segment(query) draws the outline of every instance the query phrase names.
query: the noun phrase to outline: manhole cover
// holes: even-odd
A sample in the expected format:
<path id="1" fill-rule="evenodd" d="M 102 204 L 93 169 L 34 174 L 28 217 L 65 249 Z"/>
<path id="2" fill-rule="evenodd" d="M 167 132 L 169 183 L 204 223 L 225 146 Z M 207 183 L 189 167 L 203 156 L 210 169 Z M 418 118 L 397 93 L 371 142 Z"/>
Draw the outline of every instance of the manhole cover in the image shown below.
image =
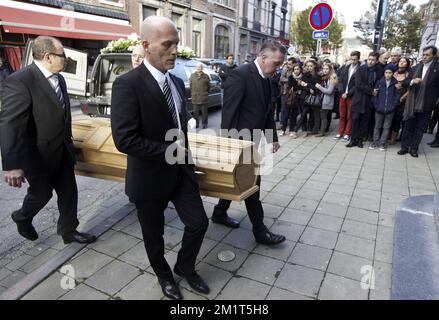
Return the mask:
<path id="1" fill-rule="evenodd" d="M 231 261 L 235 259 L 235 253 L 229 250 L 225 250 L 218 253 L 218 259 L 223 262 L 227 262 Z"/>

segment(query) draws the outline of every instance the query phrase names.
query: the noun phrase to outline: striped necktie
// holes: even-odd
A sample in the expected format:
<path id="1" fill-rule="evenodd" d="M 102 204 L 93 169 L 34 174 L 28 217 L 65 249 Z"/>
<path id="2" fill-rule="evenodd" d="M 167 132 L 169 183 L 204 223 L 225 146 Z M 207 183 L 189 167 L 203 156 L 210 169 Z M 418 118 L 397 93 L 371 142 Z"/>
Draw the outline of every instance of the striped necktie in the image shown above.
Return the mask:
<path id="1" fill-rule="evenodd" d="M 65 106 L 65 104 L 61 88 L 59 82 L 58 74 L 53 74 L 51 77 L 55 80 L 54 89 L 57 97 L 60 102 L 60 103 L 63 109 Z"/>
<path id="2" fill-rule="evenodd" d="M 169 85 L 167 80 L 166 78 L 163 87 L 163 91 L 169 110 L 172 116 L 173 121 L 176 127 L 178 127 L 178 119 L 174 102 Z"/>

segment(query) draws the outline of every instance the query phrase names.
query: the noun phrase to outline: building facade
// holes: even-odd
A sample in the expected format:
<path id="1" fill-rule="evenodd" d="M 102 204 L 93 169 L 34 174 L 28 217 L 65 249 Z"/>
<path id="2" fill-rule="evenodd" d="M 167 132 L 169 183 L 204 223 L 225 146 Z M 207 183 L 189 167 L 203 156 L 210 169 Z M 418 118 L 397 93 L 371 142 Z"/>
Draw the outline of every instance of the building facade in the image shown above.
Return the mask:
<path id="1" fill-rule="evenodd" d="M 229 53 L 234 54 L 238 63 L 242 63 L 246 59 L 255 58 L 263 41 L 267 39 L 276 39 L 287 45 L 289 36 L 291 8 L 291 0 L 264 1 L 252 0 L 170 0 L 166 1 L 150 0 L 128 0 L 127 8 L 130 20 L 135 30 L 139 31 L 141 23 L 145 18 L 151 15 L 169 16 L 176 24 L 179 31 L 182 46 L 187 46 L 193 49 L 197 57 L 209 59 L 225 59 Z"/>
<path id="2" fill-rule="evenodd" d="M 420 9 L 421 15 L 421 20 L 423 24 L 421 44 L 418 56 L 418 60 L 422 60 L 422 48 L 429 45 L 434 45 L 439 48 L 439 0 L 430 0 L 428 3 L 421 5 Z"/>
<path id="3" fill-rule="evenodd" d="M 255 59 L 260 48 L 264 40 L 269 39 L 273 39 L 278 41 L 287 46 L 289 45 L 289 33 L 291 21 L 292 3 L 290 0 L 278 0 L 274 1 L 260 0 L 249 0 L 247 1 L 239 1 L 238 10 L 238 17 L 237 22 L 239 30 L 236 40 L 236 44 L 237 50 L 235 51 L 237 59 L 240 63 L 247 59 L 248 60 Z"/>
<path id="4" fill-rule="evenodd" d="M 78 0 L 74 1 L 64 0 L 60 1 L 56 0 L 31 0 L 23 1 L 1 0 L 0 5 L 0 56 L 8 62 L 12 70 L 17 70 L 20 66 L 24 49 L 27 41 L 40 35 L 54 36 L 60 39 L 65 46 L 87 52 L 90 66 L 92 64 L 102 48 L 106 46 L 109 40 L 114 40 L 128 36 L 135 31 L 130 24 L 127 9 L 127 0 Z"/>

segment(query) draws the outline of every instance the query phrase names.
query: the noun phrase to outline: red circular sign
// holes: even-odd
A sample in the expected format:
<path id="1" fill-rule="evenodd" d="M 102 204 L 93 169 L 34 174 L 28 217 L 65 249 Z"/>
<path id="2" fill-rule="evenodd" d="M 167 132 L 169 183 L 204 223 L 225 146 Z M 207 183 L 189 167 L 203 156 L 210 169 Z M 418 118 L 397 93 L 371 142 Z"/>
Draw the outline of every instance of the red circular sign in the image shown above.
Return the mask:
<path id="1" fill-rule="evenodd" d="M 318 3 L 311 11 L 309 17 L 309 22 L 311 27 L 315 30 L 323 30 L 329 26 L 332 20 L 333 16 L 333 12 L 331 6 L 330 6 L 326 3 Z"/>

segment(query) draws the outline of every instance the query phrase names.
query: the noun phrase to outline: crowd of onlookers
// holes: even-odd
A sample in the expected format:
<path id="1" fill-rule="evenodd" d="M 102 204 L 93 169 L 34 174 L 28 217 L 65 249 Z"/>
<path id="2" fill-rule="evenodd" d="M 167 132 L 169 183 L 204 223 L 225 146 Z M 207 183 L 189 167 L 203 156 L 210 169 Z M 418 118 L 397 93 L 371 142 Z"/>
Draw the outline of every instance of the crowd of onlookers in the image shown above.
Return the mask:
<path id="1" fill-rule="evenodd" d="M 439 65 L 436 47 L 430 46 L 423 49 L 423 60 L 418 63 L 402 55 L 401 50 L 371 52 L 363 62 L 358 51 L 353 51 L 348 62 L 341 66 L 328 60 L 322 60 L 312 57 L 303 62 L 292 56 L 276 74 L 271 81 L 276 120 L 280 122 L 280 135 L 286 135 L 288 128 L 290 137 L 297 138 L 301 130 L 304 137 L 311 135 L 322 137 L 328 133 L 332 119 L 339 119 L 338 130 L 334 139 L 347 141 L 346 147 L 363 147 L 364 141 L 370 141 L 369 149 L 386 150 L 388 144 L 392 145 L 401 140 L 401 148 L 398 154 L 410 153 L 414 157 L 418 157 L 418 148 L 424 133 L 432 133 L 438 122 L 439 106 Z M 439 133 L 436 133 L 435 139 L 429 143 L 432 148 L 439 147 Z"/>

